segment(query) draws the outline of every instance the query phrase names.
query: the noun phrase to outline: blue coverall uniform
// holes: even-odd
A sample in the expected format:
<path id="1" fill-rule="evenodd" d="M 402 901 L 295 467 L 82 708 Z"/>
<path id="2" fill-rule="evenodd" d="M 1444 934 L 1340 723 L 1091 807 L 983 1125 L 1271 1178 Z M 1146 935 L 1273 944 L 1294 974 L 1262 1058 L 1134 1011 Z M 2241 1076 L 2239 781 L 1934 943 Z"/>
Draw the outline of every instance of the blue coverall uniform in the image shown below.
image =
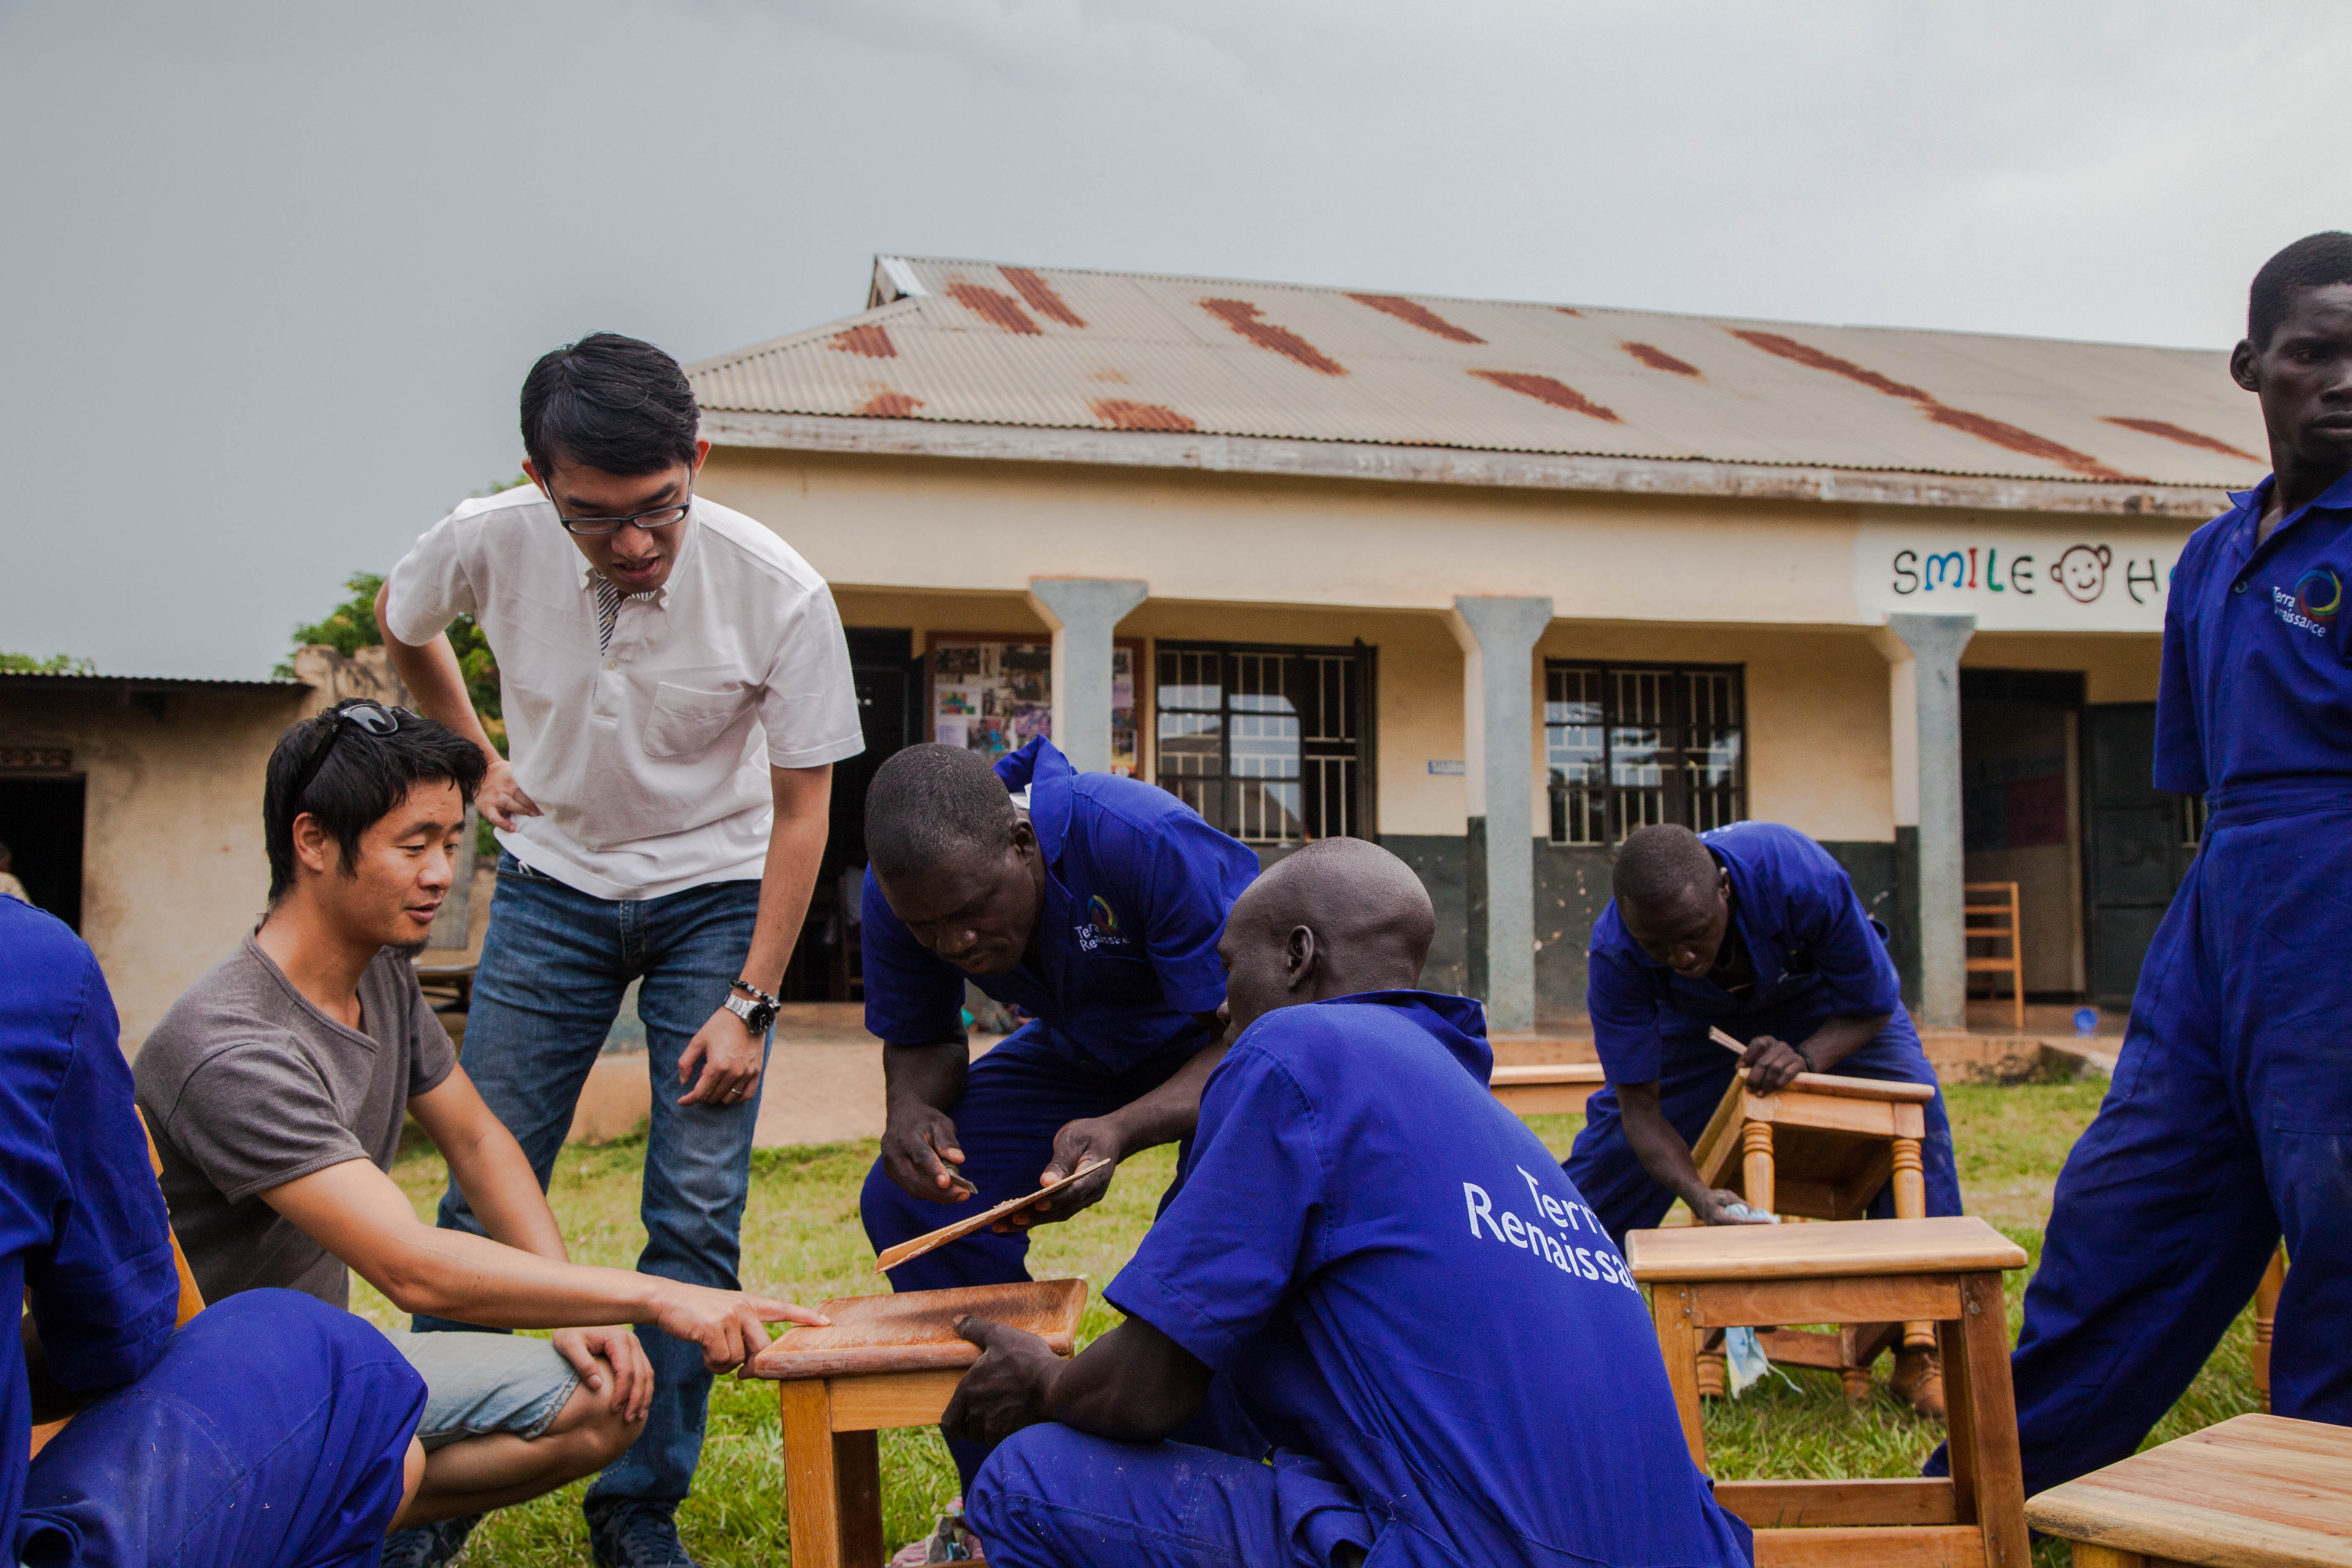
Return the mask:
<path id="1" fill-rule="evenodd" d="M 1012 791 L 1029 789 L 1028 813 L 1047 870 L 1036 927 L 1041 965 L 970 978 L 988 995 L 1027 1011 L 1033 1020 L 973 1062 L 951 1116 L 967 1162 L 959 1170 L 978 1190 L 962 1204 L 945 1205 L 907 1194 L 877 1160 L 861 1194 L 861 1217 L 877 1251 L 1035 1188 L 1063 1124 L 1110 1113 L 1163 1084 L 1210 1040 L 1198 1017 L 1222 1005 L 1225 982 L 1215 947 L 1230 906 L 1258 872 L 1256 855 L 1166 792 L 1132 777 L 1077 773 L 1042 738 L 1001 760 L 995 769 Z M 888 1045 L 926 1046 L 959 1039 L 965 973 L 921 945 L 888 906 L 869 869 L 861 904 L 866 1028 Z M 1026 1234 L 982 1232 L 892 1269 L 894 1289 L 928 1289 L 1025 1280 Z M 951 1446 L 968 1483 L 981 1451 L 960 1442 Z"/>
<path id="2" fill-rule="evenodd" d="M 1593 1096 L 1564 1168 L 1621 1245 L 1625 1232 L 1656 1226 L 1675 1198 L 1643 1169 L 1625 1137 L 1615 1085 L 1657 1081 L 1664 1116 L 1685 1141 L 1696 1143 L 1729 1085 L 1740 1058 L 1708 1038 L 1711 1026 L 1744 1042 L 1768 1035 L 1799 1046 L 1832 1017 L 1890 1016 L 1877 1036 L 1830 1068 L 1838 1075 L 1931 1085 L 1937 1083 L 1901 997 L 1898 976 L 1878 930 L 1867 916 L 1844 869 L 1809 837 L 1778 823 L 1744 822 L 1704 834 L 1701 839 L 1732 879 L 1732 919 L 1755 966 L 1755 980 L 1745 995 L 1734 996 L 1707 978 L 1687 979 L 1648 955 L 1627 933 L 1612 900 L 1595 925 L 1589 956 L 1588 1001 L 1599 1055 L 1611 1085 Z M 1928 1215 L 1962 1213 L 1948 1112 L 1939 1092 L 1927 1106 L 1921 1152 Z M 1892 1190 L 1882 1190 L 1869 1210 L 1873 1217 L 1892 1217 Z"/>
<path id="3" fill-rule="evenodd" d="M 65 1388 L 110 1390 L 74 1416 L 30 1464 L 26 1362 L 13 1351 L 0 1357 L 0 1561 L 115 1568 L 169 1563 L 184 1568 L 367 1568 L 379 1561 L 383 1534 L 402 1498 L 405 1456 L 426 1396 L 421 1379 L 386 1339 L 365 1321 L 290 1290 L 253 1290 L 210 1308 L 175 1331 L 179 1289 L 163 1198 L 150 1166 L 111 1001 L 90 950 L 50 915 L 0 897 L 0 1318 L 19 1316 L 28 1289 L 48 1372 Z"/>
<path id="4" fill-rule="evenodd" d="M 1282 1008 L 1255 1021 L 1209 1078 L 1187 1178 L 1105 1295 L 1213 1369 L 1212 1396 L 1236 1405 L 1249 1446 L 1115 1443 L 1051 1423 L 1024 1428 L 997 1448 L 975 1482 L 969 1512 L 992 1561 L 1007 1568 L 1185 1568 L 1239 1563 L 1323 1568 L 1349 1542 L 1381 1568 L 1502 1568 L 1607 1563 L 1627 1568 L 1745 1568 L 1752 1554 L 1748 1528 L 1717 1506 L 1685 1446 L 1646 1309 L 1616 1249 L 1533 1133 L 1487 1092 L 1492 1059 L 1478 1004 L 1458 996 L 1393 990 Z"/>
<path id="5" fill-rule="evenodd" d="M 2254 541 L 2272 480 L 2245 493 L 2189 539 L 2170 578 L 2158 696 L 2155 787 L 2208 797 L 2203 845 L 2146 953 L 2112 1087 L 2063 1169 L 2012 1365 L 2028 1496 L 2127 1457 L 2185 1390 L 2251 1296 L 2283 1233 L 2292 1262 L 2271 1345 L 2272 1408 L 2284 1416 L 2352 1425 L 2352 1057 L 2343 1040 L 2352 999 L 2352 626 L 2343 588 L 2352 574 L 2352 475 Z"/>

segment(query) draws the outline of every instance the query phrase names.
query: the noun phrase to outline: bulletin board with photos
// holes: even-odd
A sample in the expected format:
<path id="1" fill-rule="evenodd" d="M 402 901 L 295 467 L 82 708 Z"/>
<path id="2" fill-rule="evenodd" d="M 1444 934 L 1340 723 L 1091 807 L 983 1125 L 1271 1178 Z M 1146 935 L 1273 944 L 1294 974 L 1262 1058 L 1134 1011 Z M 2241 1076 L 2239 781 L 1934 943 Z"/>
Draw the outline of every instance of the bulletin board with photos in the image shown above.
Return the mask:
<path id="1" fill-rule="evenodd" d="M 992 763 L 1038 736 L 1051 738 L 1052 667 L 1050 639 L 936 632 L 929 635 L 927 661 L 930 740 L 979 752 Z M 1140 773 L 1138 721 L 1144 649 L 1141 641 L 1120 640 L 1113 647 L 1112 772 L 1134 777 Z"/>

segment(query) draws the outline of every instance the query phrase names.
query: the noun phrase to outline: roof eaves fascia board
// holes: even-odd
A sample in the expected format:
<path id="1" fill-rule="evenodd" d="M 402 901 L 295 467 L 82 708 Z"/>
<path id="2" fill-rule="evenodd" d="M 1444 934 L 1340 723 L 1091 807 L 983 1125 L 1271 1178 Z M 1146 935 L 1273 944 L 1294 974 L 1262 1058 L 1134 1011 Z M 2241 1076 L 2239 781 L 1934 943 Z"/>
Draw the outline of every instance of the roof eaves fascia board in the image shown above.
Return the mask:
<path id="1" fill-rule="evenodd" d="M 2223 487 L 2111 484 L 1986 476 L 1497 451 L 1213 435 L 1184 435 L 704 409 L 701 434 L 718 446 L 845 454 L 1171 468 L 1206 472 L 1682 497 L 2138 517 L 2202 522 L 2227 508 Z"/>

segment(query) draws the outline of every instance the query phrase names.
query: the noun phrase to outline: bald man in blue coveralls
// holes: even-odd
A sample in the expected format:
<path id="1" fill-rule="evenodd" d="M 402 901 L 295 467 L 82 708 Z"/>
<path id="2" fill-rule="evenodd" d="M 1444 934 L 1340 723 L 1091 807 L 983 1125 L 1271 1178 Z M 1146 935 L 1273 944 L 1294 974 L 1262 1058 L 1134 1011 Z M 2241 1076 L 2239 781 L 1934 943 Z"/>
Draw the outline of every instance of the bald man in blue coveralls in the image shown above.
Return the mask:
<path id="1" fill-rule="evenodd" d="M 2233 379 L 2261 397 L 2274 472 L 2189 539 L 2169 581 L 2158 702 L 2155 787 L 2208 797 L 2204 844 L 2145 957 L 2111 1090 L 2063 1168 L 2012 1363 L 2028 1496 L 2127 1457 L 2185 1390 L 2251 1296 L 2283 1233 L 2292 1260 L 2271 1351 L 2273 1410 L 2289 1417 L 2352 1425 L 2352 1071 L 2345 1034 L 2352 1014 L 2352 615 L 2343 587 L 2352 577 L 2352 236 L 2331 232 L 2300 240 L 2264 265 L 2252 288 L 2248 337 L 2232 353 Z"/>

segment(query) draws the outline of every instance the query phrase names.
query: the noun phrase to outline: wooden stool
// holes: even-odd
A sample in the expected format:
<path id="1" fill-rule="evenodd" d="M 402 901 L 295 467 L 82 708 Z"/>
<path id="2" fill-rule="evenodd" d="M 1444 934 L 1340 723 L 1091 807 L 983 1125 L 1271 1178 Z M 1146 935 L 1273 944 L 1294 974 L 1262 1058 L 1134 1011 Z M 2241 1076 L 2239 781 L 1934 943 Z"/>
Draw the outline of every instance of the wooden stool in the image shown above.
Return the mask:
<path id="1" fill-rule="evenodd" d="M 1756 1530 L 1756 1568 L 1818 1568 L 1897 1563 L 1912 1568 L 2030 1568 L 2001 1271 L 2026 1266 L 2026 1254 L 1978 1217 L 1955 1216 L 1832 1225 L 1675 1227 L 1630 1233 L 1625 1250 L 1634 1279 L 1647 1285 L 1664 1359 L 1692 1458 L 1705 1470 L 1706 1457 L 1694 1364 L 1700 1338 L 1710 1330 L 1792 1322 L 1929 1321 L 1937 1324 L 1944 1352 L 1951 1479 L 1816 1481 L 1759 1480 L 1718 1483 L 1715 1498 Z"/>
<path id="2" fill-rule="evenodd" d="M 828 1328 L 794 1328 L 751 1362 L 748 1375 L 779 1381 L 791 1552 L 793 1568 L 875 1568 L 885 1557 L 877 1432 L 882 1429 L 935 1425 L 980 1349 L 953 1332 L 956 1319 L 971 1313 L 1040 1335 L 1058 1354 L 1070 1355 L 1088 1289 L 1084 1279 L 1062 1279 L 828 1300 L 820 1310 L 834 1321 Z"/>
<path id="3" fill-rule="evenodd" d="M 1992 977 L 2005 973 L 2011 978 L 2015 1028 L 2021 1033 L 2025 1027 L 2019 883 L 2011 881 L 1964 883 L 1964 926 L 1968 942 L 1985 942 L 1996 949 L 2005 942 L 2007 951 L 1969 954 L 1965 961 L 1966 973 L 1971 979 L 1979 973 L 1985 974 L 1988 996 L 1998 1001 L 2000 994 Z"/>
<path id="4" fill-rule="evenodd" d="M 2272 1342 L 2278 1304 L 2285 1279 L 2287 1258 L 2283 1244 L 2273 1255 L 2253 1300 L 2254 1316 L 2254 1343 L 2250 1352 L 2250 1371 L 2259 1394 L 2261 1410 L 2267 1415 L 2271 1408 L 2270 1361 Z"/>
<path id="5" fill-rule="evenodd" d="M 2074 1568 L 2169 1568 L 2190 1563 L 2226 1568 L 2352 1568 L 2352 1429 L 2270 1415 L 2248 1414 L 2169 1442 L 2040 1494 L 2026 1506 L 2026 1519 L 2033 1528 L 2071 1542 Z"/>
<path id="6" fill-rule="evenodd" d="M 1496 1099 L 1520 1117 L 1542 1114 L 1582 1114 L 1589 1098 L 1605 1085 L 1605 1069 L 1598 1063 L 1587 1064 L 1553 1064 L 1495 1067 L 1490 1074 L 1490 1089 Z"/>
<path id="7" fill-rule="evenodd" d="M 1743 1069 L 1733 1080 L 1692 1154 L 1703 1183 L 1739 1193 L 1752 1206 L 1782 1215 L 1821 1220 L 1860 1220 L 1879 1191 L 1891 1182 L 1896 1218 L 1925 1218 L 1925 1193 L 1921 1150 L 1925 1107 L 1937 1091 L 1929 1085 L 1805 1073 L 1774 1095 L 1749 1091 Z M 1893 1335 L 1883 1324 L 1845 1325 L 1838 1333 L 1776 1331 L 1761 1335 L 1764 1352 L 1772 1361 L 1839 1372 L 1848 1398 L 1859 1402 L 1870 1394 L 1870 1366 Z M 1722 1392 L 1721 1353 L 1711 1342 L 1702 1347 L 1702 1393 L 1716 1397 Z M 1931 1324 L 1916 1321 L 1903 1324 L 1903 1349 L 1931 1350 L 1937 1341 Z"/>

